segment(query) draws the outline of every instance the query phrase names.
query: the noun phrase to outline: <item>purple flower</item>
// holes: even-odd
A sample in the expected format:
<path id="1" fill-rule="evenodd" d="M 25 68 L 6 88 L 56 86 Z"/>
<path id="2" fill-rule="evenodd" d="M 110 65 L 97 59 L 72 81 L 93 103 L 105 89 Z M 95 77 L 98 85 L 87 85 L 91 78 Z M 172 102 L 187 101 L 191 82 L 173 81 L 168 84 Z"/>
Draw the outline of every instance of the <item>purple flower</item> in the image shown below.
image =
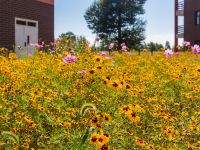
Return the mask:
<path id="1" fill-rule="evenodd" d="M 77 73 L 77 74 L 84 75 L 86 74 L 86 71 L 84 70 L 79 70 Z"/>
<path id="2" fill-rule="evenodd" d="M 166 57 L 170 57 L 174 54 L 173 50 L 169 49 L 165 50 L 165 53 Z"/>
<path id="3" fill-rule="evenodd" d="M 64 63 L 75 63 L 77 60 L 75 56 L 73 55 L 69 55 L 63 58 L 62 59 Z"/>
<path id="4" fill-rule="evenodd" d="M 193 46 L 192 47 L 192 52 L 197 53 L 197 54 L 200 53 L 200 46 L 196 44 Z"/>
<path id="5" fill-rule="evenodd" d="M 115 44 L 114 43 L 110 43 L 109 48 L 110 50 L 114 48 Z"/>

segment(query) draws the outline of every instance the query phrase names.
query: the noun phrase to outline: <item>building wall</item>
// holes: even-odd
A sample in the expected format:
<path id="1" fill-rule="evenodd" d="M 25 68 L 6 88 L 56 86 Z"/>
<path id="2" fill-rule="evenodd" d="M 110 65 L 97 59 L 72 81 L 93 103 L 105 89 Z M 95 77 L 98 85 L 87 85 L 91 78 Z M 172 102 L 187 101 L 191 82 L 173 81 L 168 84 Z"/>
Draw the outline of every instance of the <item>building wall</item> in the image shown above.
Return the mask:
<path id="1" fill-rule="evenodd" d="M 199 40 L 200 42 L 200 25 L 196 25 L 195 22 L 195 12 L 198 10 L 200 10 L 200 0 L 185 0 L 184 17 L 184 28 L 185 26 L 184 33 L 184 40 L 186 41 L 190 41 L 192 45 L 193 43 L 194 45 L 194 41 Z"/>
<path id="2" fill-rule="evenodd" d="M 0 47 L 8 47 L 9 49 L 13 48 L 13 47 L 15 43 L 15 17 L 22 18 L 39 21 L 39 39 L 43 40 L 47 42 L 53 41 L 54 39 L 54 7 L 53 3 L 47 3 L 49 2 L 53 2 L 53 0 L 46 0 L 46 4 L 43 0 L 37 1 L 39 0 L 0 0 Z"/>

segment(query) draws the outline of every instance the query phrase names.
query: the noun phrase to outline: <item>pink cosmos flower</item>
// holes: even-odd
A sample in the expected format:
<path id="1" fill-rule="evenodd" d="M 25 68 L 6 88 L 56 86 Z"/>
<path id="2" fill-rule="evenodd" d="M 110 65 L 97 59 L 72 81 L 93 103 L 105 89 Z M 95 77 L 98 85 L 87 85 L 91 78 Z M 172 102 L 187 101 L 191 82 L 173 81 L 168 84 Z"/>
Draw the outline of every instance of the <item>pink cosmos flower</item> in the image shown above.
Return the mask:
<path id="1" fill-rule="evenodd" d="M 190 46 L 190 42 L 188 41 L 184 41 L 183 43 L 185 47 L 189 47 Z"/>
<path id="2" fill-rule="evenodd" d="M 105 51 L 101 51 L 100 54 L 103 58 L 104 57 L 106 56 L 106 52 Z"/>
<path id="3" fill-rule="evenodd" d="M 50 42 L 50 49 L 53 50 L 54 50 L 54 42 Z"/>
<path id="4" fill-rule="evenodd" d="M 75 56 L 73 55 L 69 55 L 63 58 L 62 59 L 64 63 L 75 63 L 77 60 Z"/>
<path id="5" fill-rule="evenodd" d="M 128 52 L 127 55 L 130 56 L 133 54 L 130 52 Z"/>
<path id="6" fill-rule="evenodd" d="M 166 57 L 170 57 L 174 54 L 173 50 L 169 49 L 165 50 L 165 53 Z"/>
<path id="7" fill-rule="evenodd" d="M 28 76 L 32 75 L 32 72 L 30 72 L 27 74 Z"/>
<path id="8" fill-rule="evenodd" d="M 127 45 L 125 43 L 121 43 L 120 47 L 121 46 L 122 47 Z"/>
<path id="9" fill-rule="evenodd" d="M 123 51 L 127 51 L 127 47 L 125 43 L 123 43 L 119 46 L 121 46 L 121 50 Z"/>
<path id="10" fill-rule="evenodd" d="M 79 70 L 77 73 L 77 74 L 84 75 L 86 74 L 86 71 L 84 70 Z"/>
<path id="11" fill-rule="evenodd" d="M 43 45 L 40 45 L 36 43 L 37 44 L 32 44 L 32 43 L 29 45 L 38 49 L 40 49 L 44 47 Z"/>
<path id="12" fill-rule="evenodd" d="M 53 46 L 54 46 L 54 42 L 50 42 L 50 45 Z"/>
<path id="13" fill-rule="evenodd" d="M 177 51 L 176 54 L 177 56 L 181 53 Z"/>
<path id="14" fill-rule="evenodd" d="M 196 44 L 193 46 L 192 47 L 192 52 L 196 53 L 196 54 L 200 53 L 200 46 Z"/>
<path id="15" fill-rule="evenodd" d="M 127 51 L 127 46 L 126 45 L 122 46 L 122 49 L 120 50 Z"/>
<path id="16" fill-rule="evenodd" d="M 104 57 L 109 60 L 110 59 L 112 58 L 108 56 Z"/>
<path id="17" fill-rule="evenodd" d="M 114 48 L 115 44 L 114 43 L 110 43 L 109 48 L 110 50 Z"/>

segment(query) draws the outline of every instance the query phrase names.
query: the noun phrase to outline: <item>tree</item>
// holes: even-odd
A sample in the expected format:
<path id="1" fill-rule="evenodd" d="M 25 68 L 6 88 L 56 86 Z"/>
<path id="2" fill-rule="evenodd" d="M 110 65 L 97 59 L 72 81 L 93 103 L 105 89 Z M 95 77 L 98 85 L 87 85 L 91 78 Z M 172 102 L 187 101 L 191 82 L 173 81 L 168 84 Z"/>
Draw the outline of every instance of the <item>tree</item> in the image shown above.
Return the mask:
<path id="1" fill-rule="evenodd" d="M 166 41 L 165 46 L 166 49 L 171 49 L 170 42 L 168 41 Z"/>
<path id="2" fill-rule="evenodd" d="M 72 32 L 70 31 L 66 33 L 63 33 L 58 37 L 63 38 L 67 38 L 74 39 L 75 41 L 76 35 Z"/>
<path id="3" fill-rule="evenodd" d="M 62 47 L 63 50 L 61 51 L 68 51 L 74 54 L 76 53 L 80 53 L 86 49 L 89 45 L 89 43 L 85 37 L 84 36 L 80 36 L 76 35 L 72 32 L 70 31 L 71 32 L 63 33 L 61 34 L 58 39 L 59 43 L 58 41 L 59 45 L 60 43 L 59 47 Z"/>
<path id="4" fill-rule="evenodd" d="M 163 48 L 164 48 L 162 44 L 151 42 L 146 45 L 149 50 L 152 51 L 157 51 Z"/>
<path id="5" fill-rule="evenodd" d="M 126 42 L 127 46 L 131 48 L 136 46 L 142 42 L 145 38 L 144 34 L 146 21 L 137 16 L 145 13 L 143 7 L 146 1 L 147 0 L 96 0 L 87 10 L 85 16 L 84 16 L 89 28 L 95 33 L 99 35 L 101 39 L 107 37 L 108 37 L 114 41 L 117 41 L 119 47 L 122 42 Z"/>

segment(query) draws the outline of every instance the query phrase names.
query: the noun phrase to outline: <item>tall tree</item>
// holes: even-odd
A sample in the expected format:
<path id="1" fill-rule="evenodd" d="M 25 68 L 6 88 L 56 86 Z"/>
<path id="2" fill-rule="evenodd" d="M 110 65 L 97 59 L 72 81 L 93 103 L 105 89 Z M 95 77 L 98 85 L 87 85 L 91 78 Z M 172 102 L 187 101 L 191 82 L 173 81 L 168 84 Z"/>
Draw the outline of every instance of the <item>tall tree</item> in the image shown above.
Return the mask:
<path id="1" fill-rule="evenodd" d="M 141 17 L 140 19 L 140 15 L 144 14 L 144 8 L 143 8 L 146 1 L 147 0 L 95 0 L 93 4 L 87 9 L 85 16 L 84 16 L 89 28 L 95 33 L 97 34 L 102 38 L 109 36 L 112 40 L 116 40 L 119 46 L 122 42 L 126 42 L 126 44 L 130 47 L 135 47 L 138 43 L 139 45 L 141 41 L 145 39 L 144 33 L 145 29 L 145 25 L 146 23 Z"/>

